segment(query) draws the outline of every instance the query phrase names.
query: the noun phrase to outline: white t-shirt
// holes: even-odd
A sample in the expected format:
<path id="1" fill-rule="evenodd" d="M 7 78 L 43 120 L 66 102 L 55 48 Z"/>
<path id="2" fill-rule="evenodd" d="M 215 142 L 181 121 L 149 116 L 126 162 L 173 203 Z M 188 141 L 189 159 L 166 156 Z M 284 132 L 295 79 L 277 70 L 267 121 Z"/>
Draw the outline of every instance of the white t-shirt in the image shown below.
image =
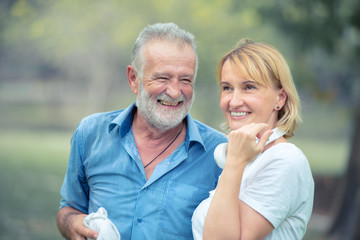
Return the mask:
<path id="1" fill-rule="evenodd" d="M 307 159 L 300 149 L 290 143 L 278 143 L 260 155 L 245 168 L 240 189 L 239 199 L 258 212 L 263 216 L 274 226 L 274 230 L 265 239 L 267 240 L 280 239 L 289 240 L 302 239 L 306 231 L 307 224 L 310 218 L 312 212 L 314 192 L 314 183 L 310 167 Z M 198 240 L 202 239 L 204 221 L 209 207 L 216 189 L 210 192 L 209 198 L 205 199 L 196 209 L 192 218 L 192 224 L 194 239 Z"/>

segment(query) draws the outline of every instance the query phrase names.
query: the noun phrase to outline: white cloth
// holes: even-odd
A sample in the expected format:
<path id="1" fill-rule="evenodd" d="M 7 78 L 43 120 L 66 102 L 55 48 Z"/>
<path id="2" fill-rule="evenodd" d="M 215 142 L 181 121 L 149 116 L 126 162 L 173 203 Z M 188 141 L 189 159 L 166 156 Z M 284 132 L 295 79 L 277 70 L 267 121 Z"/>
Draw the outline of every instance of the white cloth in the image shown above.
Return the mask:
<path id="1" fill-rule="evenodd" d="M 266 240 L 283 239 L 302 239 L 305 233 L 312 211 L 314 192 L 314 183 L 309 164 L 307 159 L 300 149 L 290 143 L 279 143 L 267 150 L 245 168 L 240 189 L 239 199 L 258 212 L 266 218 L 275 228 L 270 235 L 265 238 Z M 202 239 L 203 227 L 206 215 L 215 191 L 210 191 L 210 196 L 201 203 L 194 212 L 192 219 L 192 224 L 194 239 L 197 240 Z"/>
<path id="2" fill-rule="evenodd" d="M 98 236 L 96 240 L 120 240 L 121 238 L 119 233 L 116 227 L 107 217 L 107 212 L 105 208 L 101 207 L 100 207 L 96 213 L 92 213 L 85 217 L 84 221 L 84 225 L 89 228 L 98 232 Z M 93 239 L 87 238 L 89 239 L 87 240 L 95 240 Z"/>

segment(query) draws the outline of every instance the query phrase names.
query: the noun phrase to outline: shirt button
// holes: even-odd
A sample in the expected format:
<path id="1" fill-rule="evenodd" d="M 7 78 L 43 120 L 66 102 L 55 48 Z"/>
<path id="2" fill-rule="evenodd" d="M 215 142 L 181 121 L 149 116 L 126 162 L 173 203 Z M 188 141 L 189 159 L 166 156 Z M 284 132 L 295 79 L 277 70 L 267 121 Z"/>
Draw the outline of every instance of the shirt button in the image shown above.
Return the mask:
<path id="1" fill-rule="evenodd" d="M 137 220 L 138 223 L 140 224 L 142 221 L 141 217 L 138 217 Z"/>

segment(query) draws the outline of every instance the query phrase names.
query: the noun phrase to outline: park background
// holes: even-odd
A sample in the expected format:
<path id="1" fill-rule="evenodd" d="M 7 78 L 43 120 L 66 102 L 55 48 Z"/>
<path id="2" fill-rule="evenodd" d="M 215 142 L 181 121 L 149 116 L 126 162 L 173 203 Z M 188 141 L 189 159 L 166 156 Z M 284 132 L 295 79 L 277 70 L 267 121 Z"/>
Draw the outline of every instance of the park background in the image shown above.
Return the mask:
<path id="1" fill-rule="evenodd" d="M 325 239 L 338 209 L 337 192 L 331 186 L 345 175 L 352 147 L 356 106 L 359 102 L 359 48 L 360 44 L 359 19 L 359 3 L 355 0 L 243 0 L 156 0 L 152 1 L 126 0 L 105 0 L 101 1 L 81 0 L 1 0 L 0 6 L 0 239 L 37 240 L 62 239 L 56 227 L 56 216 L 60 199 L 59 192 L 66 169 L 72 133 L 80 120 L 91 113 L 123 109 L 135 100 L 127 84 L 126 73 L 133 44 L 138 34 L 146 25 L 158 22 L 174 22 L 195 35 L 198 43 L 199 67 L 195 90 L 196 94 L 191 115 L 201 121 L 217 129 L 224 120 L 219 107 L 219 91 L 215 78 L 216 67 L 220 58 L 242 38 L 246 37 L 271 44 L 281 51 L 290 65 L 303 105 L 303 122 L 290 140 L 302 149 L 308 158 L 315 177 L 323 179 L 318 189 L 325 192 L 326 198 L 316 195 L 314 212 L 305 239 Z"/>

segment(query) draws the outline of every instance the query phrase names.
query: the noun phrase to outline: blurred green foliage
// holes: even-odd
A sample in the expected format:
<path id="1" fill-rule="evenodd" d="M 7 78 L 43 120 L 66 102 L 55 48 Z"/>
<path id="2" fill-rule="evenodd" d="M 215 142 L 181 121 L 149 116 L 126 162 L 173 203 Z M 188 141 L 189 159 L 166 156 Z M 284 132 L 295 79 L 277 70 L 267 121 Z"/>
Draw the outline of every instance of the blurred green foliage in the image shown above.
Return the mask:
<path id="1" fill-rule="evenodd" d="M 4 6 L 2 17 L 7 24 L 2 27 L 0 47 L 3 53 L 4 62 L 0 66 L 0 84 L 7 85 L 17 82 L 27 85 L 36 83 L 41 88 L 36 88 L 28 98 L 34 98 L 37 94 L 46 104 L 69 105 L 86 102 L 87 108 L 84 114 L 103 110 L 107 106 L 124 100 L 118 97 L 129 91 L 125 74 L 126 67 L 130 62 L 130 55 L 133 43 L 142 28 L 150 23 L 172 21 L 197 36 L 200 65 L 197 83 L 197 97 L 194 109 L 195 115 L 213 125 L 217 124 L 221 118 L 220 110 L 214 114 L 208 110 L 218 105 L 218 97 L 214 94 L 212 98 L 207 97 L 209 92 L 217 93 L 217 87 L 215 83 L 215 71 L 217 63 L 223 54 L 244 37 L 248 37 L 273 43 L 284 52 L 288 52 L 286 40 L 278 37 L 276 27 L 264 21 L 258 10 L 259 3 L 245 0 L 240 6 L 236 1 L 205 0 L 197 1 L 184 0 L 158 1 L 68 1 L 20 0 Z"/>
<path id="2" fill-rule="evenodd" d="M 209 98 L 208 92 L 218 93 L 215 81 L 215 69 L 220 57 L 242 38 L 247 37 L 272 44 L 284 54 L 290 65 L 302 96 L 324 101 L 336 101 L 350 107 L 358 98 L 356 93 L 360 86 L 359 74 L 359 24 L 355 15 L 359 5 L 355 0 L 333 1 L 264 0 L 254 1 L 220 0 L 118 1 L 114 0 L 91 1 L 4 0 L 0 3 L 0 84 L 8 93 L 8 88 L 14 87 L 11 96 L 26 96 L 26 101 L 40 101 L 48 105 L 61 108 L 76 105 L 81 106 L 83 115 L 113 107 L 123 107 L 134 99 L 129 93 L 125 73 L 126 67 L 130 62 L 130 53 L 135 39 L 142 28 L 150 23 L 171 21 L 191 32 L 197 37 L 200 66 L 197 82 L 197 97 L 193 112 L 195 116 L 212 125 L 218 125 L 222 120 L 220 111 L 213 112 L 213 106 L 218 106 L 218 96 L 214 94 Z M 3 97 L 4 102 L 10 98 Z M 68 120 L 69 114 L 64 114 Z"/>
<path id="3" fill-rule="evenodd" d="M 360 72 L 360 41 L 359 18 L 360 4 L 355 0 L 242 0 L 155 0 L 151 1 L 129 0 L 107 0 L 101 1 L 79 0 L 1 0 L 0 5 L 0 188 L 0 216 L 7 221 L 0 221 L 0 239 L 61 239 L 56 227 L 56 214 L 60 198 L 59 191 L 66 168 L 71 133 L 82 117 L 97 111 L 108 111 L 125 107 L 135 99 L 128 87 L 125 72 L 128 65 L 133 44 L 138 34 L 146 25 L 158 22 L 174 22 L 195 35 L 198 43 L 199 67 L 195 100 L 191 113 L 196 118 L 218 129 L 220 123 L 224 121 L 218 103 L 219 97 L 215 77 L 216 66 L 220 58 L 242 38 L 247 37 L 272 44 L 281 51 L 289 63 L 303 101 L 304 121 L 292 139 L 307 155 L 315 174 L 342 174 L 347 161 L 352 122 L 352 110 L 354 105 L 359 103 Z"/>

